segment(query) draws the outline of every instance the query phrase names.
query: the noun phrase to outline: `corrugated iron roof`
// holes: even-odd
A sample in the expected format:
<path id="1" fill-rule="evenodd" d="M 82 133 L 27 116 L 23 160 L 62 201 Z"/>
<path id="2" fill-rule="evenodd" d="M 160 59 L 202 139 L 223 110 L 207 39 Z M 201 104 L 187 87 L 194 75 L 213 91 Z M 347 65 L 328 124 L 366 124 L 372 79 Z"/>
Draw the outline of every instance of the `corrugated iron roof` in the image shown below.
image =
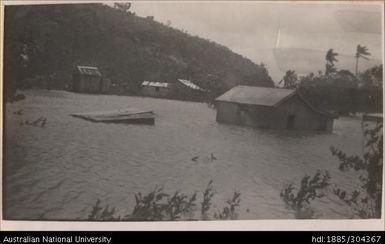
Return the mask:
<path id="1" fill-rule="evenodd" d="M 188 87 L 194 90 L 204 91 L 208 91 L 200 87 L 188 80 L 180 79 L 178 79 L 179 82 Z"/>
<path id="2" fill-rule="evenodd" d="M 267 106 L 275 106 L 279 104 L 283 100 L 295 94 L 295 90 L 274 88 L 261 87 L 245 86 L 236 86 L 227 92 L 216 99 L 216 101 L 222 101 L 238 103 L 245 104 L 249 104 Z"/>
<path id="3" fill-rule="evenodd" d="M 160 82 L 156 82 L 144 81 L 142 84 L 142 86 L 147 86 L 158 87 L 162 87 L 166 88 L 169 87 L 169 83 Z"/>
<path id="4" fill-rule="evenodd" d="M 98 76 L 102 76 L 98 68 L 97 67 L 87 66 L 78 66 L 76 67 L 78 72 L 83 75 Z"/>

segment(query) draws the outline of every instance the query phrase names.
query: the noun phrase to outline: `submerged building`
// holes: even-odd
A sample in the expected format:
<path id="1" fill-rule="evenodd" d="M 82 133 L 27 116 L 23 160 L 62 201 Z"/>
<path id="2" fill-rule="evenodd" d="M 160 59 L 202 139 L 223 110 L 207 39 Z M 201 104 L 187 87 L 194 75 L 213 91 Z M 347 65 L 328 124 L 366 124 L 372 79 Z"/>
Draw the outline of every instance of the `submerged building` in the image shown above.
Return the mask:
<path id="1" fill-rule="evenodd" d="M 156 82 L 144 81 L 141 85 L 141 93 L 143 96 L 160 97 L 164 98 L 170 96 L 170 84 L 168 83 L 160 82 Z"/>
<path id="2" fill-rule="evenodd" d="M 207 100 L 209 91 L 205 89 L 200 87 L 194 83 L 188 80 L 182 79 L 177 79 L 177 82 L 173 84 L 173 90 L 174 96 L 180 99 L 185 100 L 199 101 L 203 101 Z"/>
<path id="3" fill-rule="evenodd" d="M 109 88 L 109 80 L 107 79 L 103 79 L 102 75 L 98 68 L 97 67 L 85 66 L 76 66 L 73 73 L 73 91 L 77 92 L 92 93 L 104 93 L 108 92 Z"/>
<path id="4" fill-rule="evenodd" d="M 141 85 L 141 94 L 144 96 L 156 97 L 176 99 L 192 101 L 206 101 L 208 97 L 208 93 L 209 91 L 205 89 L 200 87 L 194 83 L 188 80 L 182 79 L 177 79 L 176 81 L 169 83 L 164 82 L 160 82 L 144 81 Z"/>
<path id="5" fill-rule="evenodd" d="M 216 120 L 219 122 L 243 125 L 266 129 L 310 130 L 326 131 L 331 132 L 333 128 L 333 121 L 337 116 L 313 106 L 307 99 L 296 90 L 275 88 L 244 86 L 236 86 L 215 100 L 215 104 L 217 111 Z"/>

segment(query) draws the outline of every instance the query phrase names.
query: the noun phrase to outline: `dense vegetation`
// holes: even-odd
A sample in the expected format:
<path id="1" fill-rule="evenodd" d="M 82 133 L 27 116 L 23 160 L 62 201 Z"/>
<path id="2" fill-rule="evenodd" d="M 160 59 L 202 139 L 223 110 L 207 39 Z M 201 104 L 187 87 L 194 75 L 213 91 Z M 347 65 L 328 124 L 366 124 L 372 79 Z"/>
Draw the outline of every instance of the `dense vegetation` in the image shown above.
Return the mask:
<path id="1" fill-rule="evenodd" d="M 358 177 L 361 183 L 361 187 L 353 191 L 344 189 L 335 184 L 334 189 L 330 189 L 330 176 L 328 172 L 317 172 L 313 177 L 305 176 L 298 187 L 291 184 L 285 187 L 281 193 L 281 197 L 290 209 L 293 210 L 296 218 L 315 218 L 315 212 L 311 206 L 311 202 L 326 195 L 331 192 L 340 199 L 340 201 L 346 204 L 352 208 L 353 214 L 352 218 L 361 218 L 365 219 L 372 218 L 381 218 L 383 174 L 383 122 L 374 125 L 369 123 L 362 123 L 363 137 L 363 152 L 362 156 L 352 155 L 348 155 L 342 151 L 332 146 L 330 148 L 332 155 L 338 158 L 339 162 L 339 170 L 344 171 L 354 170 L 358 173 Z"/>
<path id="2" fill-rule="evenodd" d="M 361 187 L 362 191 L 358 191 L 356 190 L 350 193 L 345 190 L 337 187 L 334 192 L 338 197 L 350 206 L 352 206 L 358 216 L 362 218 L 381 218 L 381 209 L 382 205 L 381 200 L 382 195 L 383 169 L 383 123 L 378 123 L 373 127 L 363 122 L 362 126 L 364 137 L 363 153 L 362 157 L 348 155 L 342 151 L 333 147 L 330 148 L 332 154 L 338 158 L 340 162 L 339 169 L 343 171 L 353 170 L 360 173 L 359 178 L 362 184 Z"/>
<path id="3" fill-rule="evenodd" d="M 322 108 L 340 115 L 347 115 L 350 113 L 382 113 L 382 101 L 383 97 L 382 90 L 371 88 L 354 88 L 344 87 L 324 86 L 320 87 L 310 86 L 303 86 L 299 88 L 300 92 L 306 96 L 310 102 L 318 107 Z"/>
<path id="4" fill-rule="evenodd" d="M 311 73 L 304 76 L 298 76 L 294 70 L 288 70 L 282 79 L 278 84 L 282 83 L 284 88 L 297 89 L 314 104 L 325 109 L 344 115 L 344 114 L 360 112 L 382 112 L 383 65 L 374 66 L 360 73 L 358 67 L 358 60 L 361 59 L 367 60 L 370 54 L 365 46 L 358 45 L 355 56 L 356 62 L 356 70 L 355 75 L 348 70 L 339 70 L 336 64 L 338 55 L 333 49 L 328 50 L 325 57 L 326 64 L 324 72 L 320 70 L 317 74 Z"/>
<path id="5" fill-rule="evenodd" d="M 145 18 L 137 16 L 127 8 L 117 6 L 111 7 L 100 4 L 64 4 L 60 5 L 7 6 L 5 12 L 5 71 L 6 99 L 14 94 L 15 89 L 36 86 L 46 86 L 50 88 L 61 89 L 70 88 L 72 71 L 75 65 L 90 65 L 99 67 L 102 73 L 125 92 L 133 94 L 137 92 L 140 84 L 144 80 L 149 80 L 165 82 L 173 82 L 177 78 L 191 79 L 202 87 L 213 90 L 219 94 L 238 84 L 256 85 L 261 82 L 272 86 L 272 81 L 263 65 L 257 65 L 223 46 L 160 23 L 155 21 L 152 16 Z"/>
<path id="6" fill-rule="evenodd" d="M 117 215 L 115 212 L 115 208 L 112 208 L 108 205 L 103 207 L 99 198 L 96 202 L 88 216 L 88 220 L 104 220 L 111 221 L 115 220 L 134 221 L 156 221 L 199 220 L 233 220 L 238 218 L 238 209 L 241 201 L 239 192 L 234 192 L 232 198 L 227 200 L 226 203 L 222 210 L 213 211 L 213 198 L 216 192 L 213 186 L 213 182 L 212 179 L 202 193 L 201 202 L 198 203 L 199 199 L 198 192 L 193 193 L 191 196 L 182 192 L 178 191 L 172 194 L 165 193 L 163 187 L 156 186 L 154 190 L 147 194 L 143 194 L 139 192 L 135 194 L 135 205 L 133 209 L 129 214 L 122 216 Z"/>

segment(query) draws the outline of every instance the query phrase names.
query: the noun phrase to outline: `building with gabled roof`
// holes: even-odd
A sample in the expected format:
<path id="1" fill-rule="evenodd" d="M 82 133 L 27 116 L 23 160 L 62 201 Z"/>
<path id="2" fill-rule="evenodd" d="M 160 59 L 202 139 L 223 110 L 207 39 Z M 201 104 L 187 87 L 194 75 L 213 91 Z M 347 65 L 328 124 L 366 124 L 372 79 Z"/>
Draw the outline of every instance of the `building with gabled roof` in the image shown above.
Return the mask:
<path id="1" fill-rule="evenodd" d="M 336 117 L 335 115 L 320 109 L 311 104 L 305 97 L 296 90 L 276 88 L 245 86 L 236 86 L 215 100 L 215 104 L 217 111 L 217 121 L 226 123 L 243 125 L 266 129 L 281 129 L 304 130 L 309 130 L 332 131 L 333 127 L 333 121 Z"/>
<path id="2" fill-rule="evenodd" d="M 162 82 L 158 82 L 144 81 L 141 85 L 141 93 L 143 96 L 160 97 L 164 98 L 170 96 L 170 84 L 168 83 Z"/>
<path id="3" fill-rule="evenodd" d="M 205 89 L 200 87 L 191 81 L 190 80 L 182 79 L 177 79 L 177 80 L 173 85 L 173 91 L 174 97 L 179 98 L 177 99 L 196 101 L 204 101 L 208 99 L 208 95 L 209 91 Z"/>
<path id="4" fill-rule="evenodd" d="M 200 87 L 192 82 L 188 80 L 182 79 L 177 79 L 178 82 L 188 88 L 193 90 L 203 92 L 207 92 L 207 90 Z"/>
<path id="5" fill-rule="evenodd" d="M 97 67 L 87 66 L 76 66 L 73 73 L 73 91 L 77 92 L 90 93 L 104 93 L 108 92 L 109 88 L 109 80 L 107 79 L 103 79 L 103 77 L 101 73 Z"/>

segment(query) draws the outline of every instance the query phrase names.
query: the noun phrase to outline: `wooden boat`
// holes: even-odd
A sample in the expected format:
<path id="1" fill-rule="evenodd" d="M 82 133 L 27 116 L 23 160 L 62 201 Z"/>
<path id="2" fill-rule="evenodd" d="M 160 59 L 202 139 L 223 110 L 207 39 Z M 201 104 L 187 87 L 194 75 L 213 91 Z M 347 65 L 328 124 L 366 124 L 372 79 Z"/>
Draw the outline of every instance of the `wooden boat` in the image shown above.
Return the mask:
<path id="1" fill-rule="evenodd" d="M 94 122 L 115 123 L 119 123 L 142 124 L 155 124 L 155 114 L 151 111 L 140 110 L 132 108 L 127 108 L 125 109 L 121 109 L 109 111 L 100 111 L 96 112 L 80 113 L 70 114 L 71 116 L 80 118 Z"/>

